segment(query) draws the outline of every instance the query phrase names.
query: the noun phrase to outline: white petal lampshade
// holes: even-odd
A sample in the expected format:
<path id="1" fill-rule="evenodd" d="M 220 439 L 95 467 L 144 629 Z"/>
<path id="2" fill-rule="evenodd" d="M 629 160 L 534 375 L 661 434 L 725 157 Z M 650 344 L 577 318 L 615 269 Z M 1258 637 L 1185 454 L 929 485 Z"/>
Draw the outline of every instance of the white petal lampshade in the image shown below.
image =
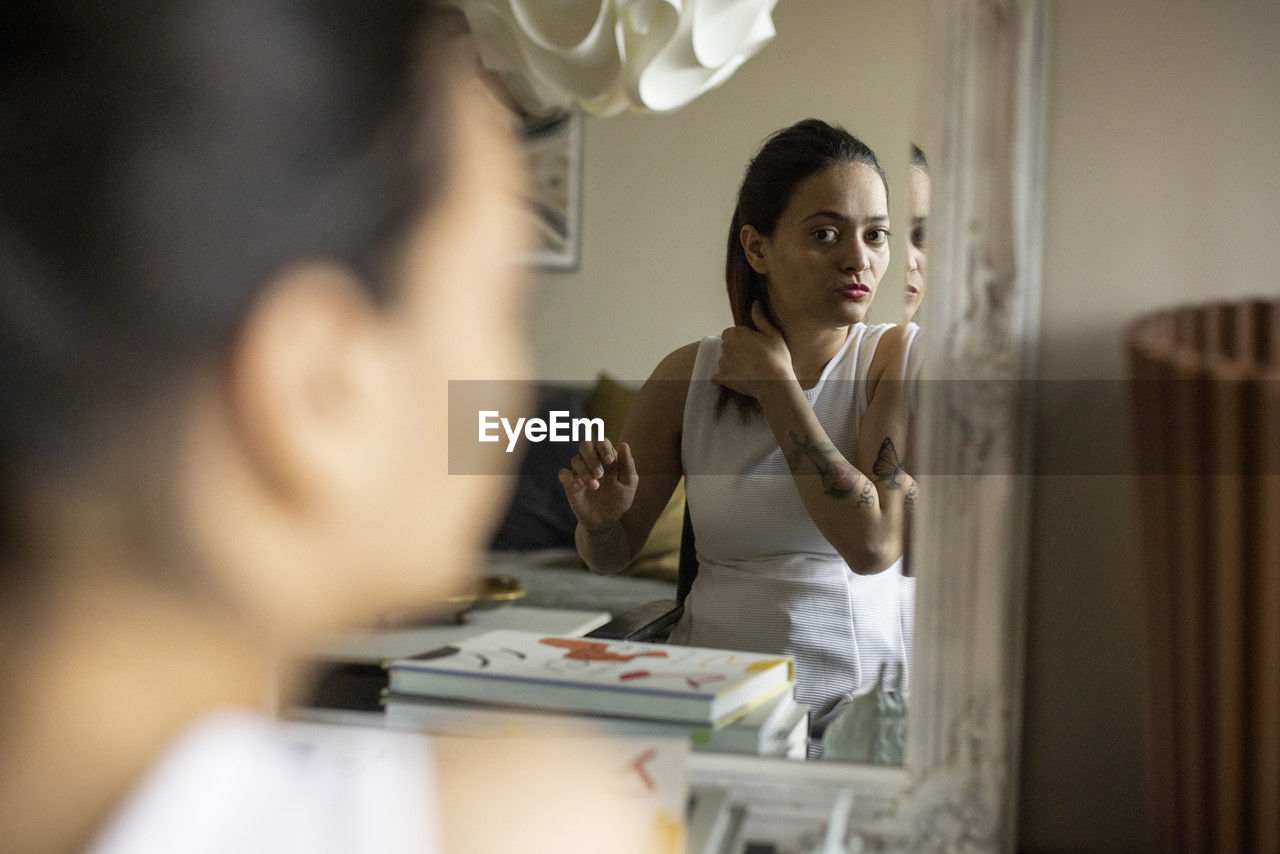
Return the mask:
<path id="1" fill-rule="evenodd" d="M 451 0 L 465 14 L 485 66 L 502 76 L 515 97 L 531 112 L 543 113 L 576 107 L 596 115 L 613 115 L 629 107 L 639 110 L 667 111 L 677 109 L 727 79 L 776 34 L 770 17 L 778 0 Z"/>

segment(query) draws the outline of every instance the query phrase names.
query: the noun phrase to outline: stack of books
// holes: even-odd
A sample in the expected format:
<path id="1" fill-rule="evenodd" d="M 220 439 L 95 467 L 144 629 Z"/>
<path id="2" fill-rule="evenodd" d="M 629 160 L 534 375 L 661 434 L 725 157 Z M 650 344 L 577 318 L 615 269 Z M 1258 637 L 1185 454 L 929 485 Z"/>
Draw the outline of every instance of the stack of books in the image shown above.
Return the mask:
<path id="1" fill-rule="evenodd" d="M 793 701 L 793 662 L 785 657 L 700 648 L 555 636 L 505 630 L 491 632 L 417 656 L 387 662 L 386 723 L 444 734 L 534 734 L 562 729 L 567 717 L 617 737 L 686 738 L 693 749 L 804 757 L 808 734 L 807 707 Z"/>

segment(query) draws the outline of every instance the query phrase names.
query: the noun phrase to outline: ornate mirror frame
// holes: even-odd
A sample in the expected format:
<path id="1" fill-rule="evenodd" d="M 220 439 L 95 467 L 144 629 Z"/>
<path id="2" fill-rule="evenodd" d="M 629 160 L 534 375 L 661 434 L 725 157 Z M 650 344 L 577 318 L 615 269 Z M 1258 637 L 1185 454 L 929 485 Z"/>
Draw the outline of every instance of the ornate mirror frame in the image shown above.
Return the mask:
<path id="1" fill-rule="evenodd" d="M 848 817 L 849 837 L 861 839 L 862 850 L 1011 851 L 1014 845 L 1023 679 L 1024 607 L 1030 514 L 1030 451 L 1030 402 L 1024 391 L 1033 374 L 1038 332 L 1048 0 L 930 0 L 931 124 L 926 135 L 933 181 L 928 318 L 921 328 L 927 351 L 921 408 L 917 461 L 922 496 L 911 540 L 911 562 L 919 579 L 907 759 L 897 768 L 756 759 L 696 753 L 690 763 L 693 784 L 722 786 L 760 822 L 809 826 L 806 835 L 821 840 L 828 817 Z"/>

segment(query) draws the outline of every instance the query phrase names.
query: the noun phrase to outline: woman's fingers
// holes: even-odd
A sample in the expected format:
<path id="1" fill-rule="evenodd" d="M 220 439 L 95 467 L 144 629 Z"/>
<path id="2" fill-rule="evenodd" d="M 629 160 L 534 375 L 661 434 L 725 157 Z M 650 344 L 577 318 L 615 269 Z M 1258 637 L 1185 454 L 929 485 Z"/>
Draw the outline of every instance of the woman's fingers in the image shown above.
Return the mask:
<path id="1" fill-rule="evenodd" d="M 583 441 L 580 445 L 579 454 L 596 477 L 603 476 L 605 467 L 616 461 L 616 452 L 611 442 L 605 437 L 598 441 Z"/>
<path id="2" fill-rule="evenodd" d="M 617 454 L 611 442 L 606 437 L 598 441 L 584 441 L 580 444 L 579 453 L 575 459 L 581 459 L 585 468 L 580 473 L 598 479 L 604 477 L 607 467 L 616 462 Z"/>
<path id="3" fill-rule="evenodd" d="M 613 445 L 607 437 L 602 437 L 602 439 L 595 443 L 595 446 L 598 456 L 604 464 L 609 465 L 616 461 L 618 455 Z"/>
<path id="4" fill-rule="evenodd" d="M 751 312 L 752 319 L 759 331 L 770 336 L 777 336 L 781 335 L 770 321 L 760 302 L 756 301 L 752 303 Z"/>
<path id="5" fill-rule="evenodd" d="M 580 446 L 579 452 L 570 462 L 570 470 L 561 469 L 560 481 L 567 486 L 566 478 L 573 479 L 575 486 L 592 490 L 599 490 L 603 479 L 615 463 L 620 464 L 620 454 L 606 437 L 598 442 L 584 441 Z M 635 476 L 634 459 L 628 474 L 618 467 L 619 481 L 625 485 L 629 485 Z"/>
<path id="6" fill-rule="evenodd" d="M 574 459 L 575 464 L 573 468 L 581 474 L 587 474 L 591 476 L 603 476 L 603 468 L 593 448 L 589 447 L 587 443 L 583 443 L 582 448 L 579 453 Z M 581 463 L 582 468 L 580 470 L 577 463 Z"/>
<path id="7" fill-rule="evenodd" d="M 580 515 L 579 510 L 584 508 L 577 504 L 587 494 L 598 490 L 600 485 L 598 480 L 587 477 L 580 476 L 568 469 L 560 469 L 557 474 L 558 479 L 566 491 L 566 495 L 570 500 L 570 504 L 576 515 Z"/>
<path id="8" fill-rule="evenodd" d="M 570 467 L 558 470 L 557 477 L 564 488 L 571 507 L 581 523 L 589 525 L 615 523 L 630 505 L 638 480 L 635 461 L 630 446 L 624 442 L 616 450 L 608 440 L 592 444 L 598 460 L 608 459 L 606 474 L 601 477 L 593 477 L 589 462 L 580 453 L 570 461 Z M 601 489 L 607 485 L 610 489 Z"/>
<path id="9" fill-rule="evenodd" d="M 635 484 L 638 479 L 634 457 L 628 443 L 620 443 L 617 454 L 618 466 L 618 480 L 621 485 L 630 487 Z"/>
<path id="10" fill-rule="evenodd" d="M 586 462 L 581 455 L 577 455 L 573 459 L 570 464 L 574 474 L 577 478 L 580 484 L 592 488 L 598 487 L 598 475 L 595 474 L 589 463 Z"/>
<path id="11" fill-rule="evenodd" d="M 602 477 L 604 473 L 603 463 L 597 449 L 597 443 L 590 441 L 584 441 L 580 443 L 578 458 L 582 459 L 586 467 L 586 472 L 595 477 Z"/>

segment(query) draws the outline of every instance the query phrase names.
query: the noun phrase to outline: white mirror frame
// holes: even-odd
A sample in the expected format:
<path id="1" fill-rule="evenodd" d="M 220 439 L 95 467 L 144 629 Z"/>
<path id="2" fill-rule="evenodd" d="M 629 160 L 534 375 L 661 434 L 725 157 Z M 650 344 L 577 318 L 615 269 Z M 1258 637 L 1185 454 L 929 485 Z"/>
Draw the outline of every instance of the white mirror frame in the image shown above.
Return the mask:
<path id="1" fill-rule="evenodd" d="M 807 825 L 806 835 L 818 840 L 835 804 L 851 804 L 848 827 L 866 851 L 1013 851 L 1022 702 L 1025 596 L 1030 510 L 1030 467 L 1030 404 L 1021 391 L 1033 376 L 1038 330 L 1048 0 L 930 0 L 931 128 L 928 139 L 933 193 L 927 320 L 923 324 L 926 380 L 995 380 L 986 384 L 938 382 L 922 399 L 919 463 L 922 498 L 911 540 L 911 561 L 918 577 L 917 618 L 906 764 L 897 768 L 772 760 L 699 753 L 691 758 L 691 783 L 724 787 L 753 814 L 752 824 Z"/>

